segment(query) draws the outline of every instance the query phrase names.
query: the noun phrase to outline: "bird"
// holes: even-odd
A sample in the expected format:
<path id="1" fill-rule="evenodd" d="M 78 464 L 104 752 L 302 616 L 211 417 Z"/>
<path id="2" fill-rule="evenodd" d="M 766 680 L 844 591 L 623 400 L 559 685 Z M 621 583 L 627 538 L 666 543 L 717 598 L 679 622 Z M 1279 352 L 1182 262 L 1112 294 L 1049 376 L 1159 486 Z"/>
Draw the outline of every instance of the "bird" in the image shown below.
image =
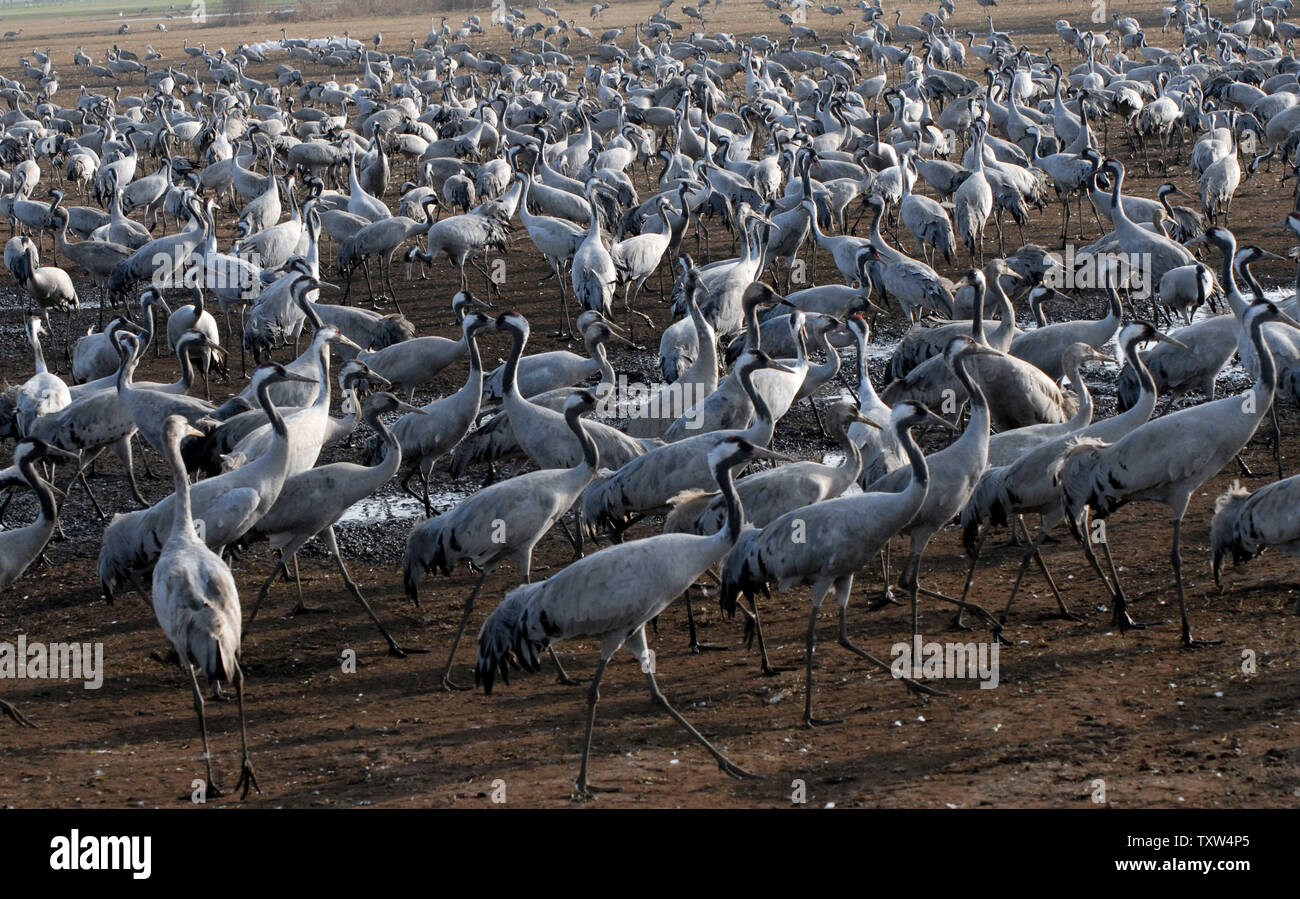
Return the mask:
<path id="1" fill-rule="evenodd" d="M 518 389 L 517 370 L 531 330 L 526 318 L 510 310 L 496 318 L 496 328 L 512 334 L 512 346 L 503 371 L 504 390 L 502 407 L 509 417 L 510 427 L 522 450 L 540 468 L 569 468 L 578 463 L 583 455 L 580 445 L 564 422 L 562 413 L 545 408 L 526 399 Z M 614 428 L 598 422 L 589 422 L 586 431 L 598 448 L 603 464 L 612 469 L 619 468 L 661 442 L 652 440 L 631 438 Z"/>
<path id="2" fill-rule="evenodd" d="M 924 553 L 934 534 L 961 512 L 987 466 L 991 415 L 989 405 L 981 388 L 970 373 L 975 357 L 982 355 L 998 355 L 997 351 L 964 334 L 952 338 L 943 358 L 970 397 L 971 414 L 963 434 L 946 448 L 928 457 L 930 489 L 912 519 L 900 533 L 908 537 L 910 544 L 910 558 L 900 575 L 899 586 L 910 593 L 913 637 L 919 639 L 918 598 L 920 592 L 967 609 L 966 599 L 958 600 L 933 590 L 922 590 L 919 585 L 920 567 Z M 912 474 L 900 467 L 865 487 L 866 492 L 887 493 L 905 490 Z M 998 637 L 1001 628 L 988 612 L 973 604 L 969 606 L 994 624 L 994 636 Z"/>
<path id="3" fill-rule="evenodd" d="M 39 417 L 60 411 L 71 403 L 72 398 L 68 387 L 64 381 L 48 370 L 40 342 L 40 334 L 45 333 L 42 318 L 34 315 L 28 318 L 26 331 L 35 360 L 35 373 L 18 387 L 16 408 L 18 432 L 20 436 L 29 434 Z"/>
<path id="4" fill-rule="evenodd" d="M 35 301 L 42 308 L 45 319 L 48 324 L 48 313 L 51 309 L 64 311 L 68 317 L 64 337 L 64 356 L 70 358 L 71 313 L 80 307 L 78 295 L 72 280 L 65 270 L 57 267 L 40 265 L 35 247 L 29 241 L 23 252 L 25 264 L 19 267 L 17 272 L 18 280 L 30 299 Z"/>
<path id="5" fill-rule="evenodd" d="M 248 751 L 244 699 L 244 676 L 240 665 L 241 613 L 236 583 L 226 563 L 200 540 L 194 527 L 189 480 L 181 459 L 180 442 L 191 428 L 181 416 L 169 416 L 163 424 L 168 462 L 172 471 L 177 507 L 168 536 L 154 568 L 152 585 L 153 609 L 160 626 L 177 653 L 180 666 L 189 675 L 195 711 L 199 721 L 207 779 L 206 796 L 224 795 L 213 776 L 204 702 L 194 669 L 201 668 L 208 683 L 229 682 L 235 686 L 239 709 L 242 759 L 240 776 L 234 788 L 245 800 L 252 789 L 260 793 Z"/>
<path id="6" fill-rule="evenodd" d="M 273 362 L 258 367 L 252 374 L 253 390 L 275 436 L 266 452 L 256 459 L 217 476 L 201 479 L 189 493 L 191 505 L 205 521 L 204 539 L 210 548 L 221 548 L 241 538 L 274 504 L 289 472 L 292 447 L 288 427 L 271 397 L 272 387 L 292 381 L 317 386 L 318 381 Z M 174 521 L 175 493 L 147 508 L 115 517 L 104 530 L 97 567 L 104 596 L 111 602 L 124 584 L 133 583 L 139 588 L 138 576 L 152 571 Z M 68 409 L 75 409 L 80 401 L 75 401 Z"/>
<path id="7" fill-rule="evenodd" d="M 378 465 L 364 466 L 349 462 L 333 462 L 293 475 L 286 479 L 273 506 L 246 535 L 246 539 L 266 538 L 281 557 L 262 586 L 250 612 L 248 622 L 250 627 L 276 576 L 285 571 L 289 559 L 294 559 L 295 579 L 301 588 L 297 573 L 297 552 L 316 536 L 323 535 L 327 549 L 335 559 L 346 587 L 378 628 L 388 645 L 390 655 L 404 659 L 408 652 L 422 652 L 401 647 L 377 617 L 348 571 L 340 552 L 334 527 L 347 510 L 379 489 L 397 473 L 402 461 L 400 445 L 380 416 L 395 412 L 425 415 L 425 411 L 399 400 L 389 392 L 378 392 L 366 398 L 361 412 L 365 420 L 387 445 L 389 451 Z"/>
<path id="8" fill-rule="evenodd" d="M 388 380 L 394 393 L 404 393 L 406 402 L 412 402 L 415 389 L 431 382 L 441 371 L 467 354 L 469 350 L 469 342 L 462 328 L 460 338 L 455 340 L 439 336 L 415 337 L 380 349 L 359 353 L 356 358 L 365 363 L 372 371 Z M 458 329 L 462 324 L 468 309 L 474 306 L 490 308 L 488 304 L 467 291 L 457 291 L 452 299 L 452 307 Z"/>
<path id="9" fill-rule="evenodd" d="M 605 789 L 589 782 L 589 755 L 600 685 L 611 657 L 624 645 L 637 657 L 649 687 L 652 703 L 667 713 L 703 745 L 725 773 L 737 778 L 750 776 L 702 736 L 666 699 L 657 687 L 655 658 L 646 644 L 645 626 L 688 589 L 701 574 L 722 559 L 737 541 L 743 522 L 743 510 L 736 495 L 731 471 L 755 459 L 789 460 L 783 456 L 753 444 L 737 434 L 729 436 L 708 450 L 707 463 L 721 492 L 728 497 L 727 527 L 713 535 L 662 534 L 608 547 L 572 563 L 548 579 L 513 589 L 489 616 L 479 632 L 475 680 L 489 694 L 498 675 L 508 682 L 508 666 L 512 661 L 530 672 L 538 669 L 538 651 L 561 640 L 584 636 L 601 640 L 600 660 L 587 693 L 587 718 L 581 763 L 574 793 L 580 799 Z"/>
<path id="10" fill-rule="evenodd" d="M 1267 300 L 1252 304 L 1243 322 L 1258 357 L 1259 370 L 1254 383 L 1243 395 L 1227 397 L 1169 414 L 1141 426 L 1117 442 L 1075 457 L 1064 474 L 1066 504 L 1072 519 L 1089 509 L 1102 519 L 1130 500 L 1152 500 L 1168 507 L 1173 525 L 1171 560 L 1177 586 L 1181 623 L 1180 644 L 1186 648 L 1205 646 L 1208 642 L 1193 638 L 1186 607 L 1181 550 L 1182 521 L 1192 494 L 1234 457 L 1251 438 L 1273 401 L 1277 375 L 1271 350 L 1262 335 L 1266 324 L 1277 323 L 1300 330 L 1300 324 Z M 1128 601 L 1119 580 L 1103 530 L 1100 541 L 1110 564 L 1112 597 L 1115 605 L 1115 616 L 1121 629 L 1138 626 L 1127 612 Z"/>
<path id="11" fill-rule="evenodd" d="M 428 490 L 434 464 L 469 432 L 478 414 L 482 397 L 483 375 L 476 334 L 494 324 L 493 319 L 482 313 L 475 311 L 467 314 L 462 322 L 462 332 L 469 349 L 469 370 L 465 384 L 453 394 L 437 399 L 422 407 L 418 416 L 407 415 L 397 421 L 392 431 L 408 469 L 401 485 L 410 495 L 423 503 L 427 516 L 434 513 Z M 387 441 L 379 441 L 371 458 L 372 464 L 379 464 L 391 450 Z M 408 485 L 416 471 L 421 475 L 422 495 L 417 495 Z"/>
<path id="12" fill-rule="evenodd" d="M 735 374 L 754 409 L 754 421 L 748 428 L 707 431 L 655 447 L 614 469 L 606 462 L 612 474 L 600 477 L 585 491 L 580 504 L 580 527 L 584 538 L 594 539 L 607 530 L 619 534 L 646 513 L 667 506 L 670 500 L 685 491 L 704 489 L 710 485 L 711 473 L 705 461 L 712 447 L 731 436 L 738 435 L 759 446 L 764 446 L 772 440 L 775 423 L 766 399 L 755 385 L 755 374 L 764 369 L 789 374 L 791 367 L 770 358 L 762 350 L 748 350 L 737 363 Z"/>
<path id="13" fill-rule="evenodd" d="M 904 401 L 892 409 L 890 425 L 909 460 L 911 477 L 902 493 L 868 493 L 846 496 L 790 511 L 759 530 L 747 531 L 727 556 L 723 566 L 719 598 L 724 611 L 733 615 L 741 592 L 750 597 L 773 584 L 783 591 L 802 583 L 812 584 L 811 611 L 807 630 L 804 723 L 809 728 L 834 722 L 813 717 L 813 658 L 818 610 L 832 587 L 840 613 L 839 644 L 885 671 L 891 666 L 856 646 L 848 637 L 846 614 L 855 572 L 872 561 L 890 539 L 907 526 L 925 501 L 929 488 L 929 471 L 925 457 L 911 435 L 911 428 L 922 423 L 949 425 L 920 403 Z M 934 688 L 902 678 L 907 689 L 934 694 Z M 799 542 L 791 539 L 797 531 L 803 539 Z"/>
<path id="14" fill-rule="evenodd" d="M 1222 591 L 1221 574 L 1224 561 L 1230 556 L 1237 565 L 1255 558 L 1271 547 L 1289 556 L 1300 554 L 1300 534 L 1296 529 L 1295 517 L 1291 514 L 1300 484 L 1300 476 L 1293 476 L 1268 485 L 1252 493 L 1235 481 L 1216 501 L 1210 528 L 1211 566 L 1216 586 Z M 1295 604 L 1294 611 L 1300 615 L 1300 604 Z"/>
<path id="15" fill-rule="evenodd" d="M 35 494 L 39 503 L 39 512 L 35 521 L 28 526 L 0 531 L 0 593 L 12 586 L 41 555 L 54 531 L 58 518 L 54 490 L 37 468 L 38 463 L 56 464 L 63 463 L 75 465 L 79 460 L 78 455 L 58 448 L 38 438 L 29 438 L 19 441 L 14 453 L 14 464 L 23 479 Z"/>
<path id="16" fill-rule="evenodd" d="M 582 461 L 570 468 L 549 468 L 525 473 L 486 487 L 464 500 L 453 509 L 414 527 L 408 536 L 403 566 L 406 595 L 418 605 L 418 587 L 425 575 L 436 570 L 447 576 L 462 561 L 482 572 L 469 596 L 441 678 L 444 689 L 463 689 L 450 678 L 456 651 L 477 597 L 487 576 L 506 559 L 513 559 L 525 583 L 531 583 L 531 560 L 535 546 L 563 517 L 599 470 L 599 452 L 580 417 L 596 409 L 597 397 L 589 391 L 579 390 L 568 397 L 563 408 L 566 424 L 579 441 L 583 451 Z"/>

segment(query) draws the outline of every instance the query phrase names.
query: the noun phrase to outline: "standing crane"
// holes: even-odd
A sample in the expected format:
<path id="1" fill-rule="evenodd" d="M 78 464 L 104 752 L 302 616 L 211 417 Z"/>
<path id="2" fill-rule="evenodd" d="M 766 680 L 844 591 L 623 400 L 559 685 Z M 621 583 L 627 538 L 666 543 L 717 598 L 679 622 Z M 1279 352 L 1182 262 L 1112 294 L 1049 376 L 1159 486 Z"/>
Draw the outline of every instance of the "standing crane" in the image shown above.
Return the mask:
<path id="1" fill-rule="evenodd" d="M 611 658 L 623 644 L 636 656 L 647 679 L 652 703 L 666 712 L 704 746 L 723 771 L 736 778 L 750 776 L 703 737 L 665 698 L 657 686 L 655 660 L 646 643 L 645 625 L 664 610 L 734 546 L 743 526 L 743 511 L 732 481 L 732 470 L 755 459 L 787 460 L 784 456 L 759 447 L 734 434 L 709 449 L 707 463 L 728 503 L 727 527 L 714 535 L 662 534 L 609 547 L 577 561 L 546 580 L 521 586 L 510 592 L 480 629 L 476 679 L 489 694 L 499 673 L 508 683 L 508 664 L 513 660 L 529 671 L 537 671 L 539 651 L 563 639 L 586 636 L 601 640 L 600 660 L 588 691 L 587 721 L 576 791 L 577 798 L 589 798 L 592 792 L 609 791 L 588 782 L 588 766 L 599 686 Z"/>
<path id="2" fill-rule="evenodd" d="M 368 467 L 349 462 L 337 462 L 310 469 L 287 478 L 274 504 L 247 535 L 251 538 L 266 537 L 281 556 L 261 588 L 248 618 L 250 627 L 275 578 L 286 570 L 289 558 L 293 560 L 295 580 L 301 592 L 297 558 L 298 551 L 316 536 L 323 535 L 327 549 L 337 563 L 346 587 L 378 628 L 388 645 L 390 655 L 404 659 L 408 653 L 423 651 L 403 649 L 379 620 L 348 571 L 340 553 L 334 527 L 347 510 L 379 489 L 395 475 L 401 463 L 400 445 L 380 416 L 394 412 L 407 412 L 423 416 L 424 411 L 400 401 L 390 393 L 380 392 L 368 397 L 363 405 L 362 416 L 390 449 L 380 464 Z M 304 606 L 300 593 L 299 606 Z"/>
<path id="3" fill-rule="evenodd" d="M 506 559 L 514 560 L 526 584 L 531 582 L 531 560 L 534 547 L 561 519 L 598 472 L 599 452 L 580 417 L 596 409 L 597 399 L 590 391 L 580 390 L 569 396 L 564 405 L 565 422 L 578 440 L 584 453 L 581 462 L 569 468 L 550 468 L 528 472 L 479 490 L 453 509 L 414 527 L 408 536 L 404 564 L 404 580 L 407 596 L 418 605 L 418 586 L 426 574 L 436 570 L 447 576 L 461 561 L 482 572 L 466 601 L 463 614 L 440 680 L 446 690 L 464 689 L 451 680 L 450 674 L 457 649 L 477 597 L 487 576 Z M 560 680 L 569 682 L 561 666 Z"/>
<path id="4" fill-rule="evenodd" d="M 202 739 L 209 797 L 223 795 L 213 776 L 203 698 L 194 669 L 200 667 L 210 685 L 225 681 L 235 686 L 239 708 L 242 760 L 240 777 L 234 788 L 246 799 L 251 789 L 260 793 L 248 752 L 244 697 L 244 677 L 239 661 L 241 634 L 240 604 L 234 578 L 225 562 L 199 539 L 194 527 L 189 480 L 181 457 L 180 442 L 192 430 L 181 416 L 169 416 L 164 423 L 168 463 L 172 470 L 176 501 L 176 515 L 153 572 L 153 607 L 160 626 L 178 654 L 180 667 L 188 674 Z"/>
<path id="5" fill-rule="evenodd" d="M 1181 619 L 1181 643 L 1186 649 L 1207 645 L 1206 641 L 1193 639 L 1187 613 L 1182 569 L 1181 540 L 1182 521 L 1191 497 L 1248 443 L 1273 401 L 1278 376 L 1273 355 L 1263 335 L 1265 325 L 1276 322 L 1300 330 L 1300 324 L 1270 302 L 1253 303 L 1243 321 L 1257 355 L 1259 372 L 1253 385 L 1244 393 L 1175 412 L 1141 426 L 1117 442 L 1076 457 L 1064 473 L 1066 503 L 1072 523 L 1089 508 L 1103 519 L 1120 506 L 1133 500 L 1152 500 L 1168 507 L 1173 523 L 1171 561 L 1176 580 Z M 1101 542 L 1111 571 L 1115 608 L 1121 629 L 1138 626 L 1126 613 L 1127 601 L 1103 531 Z"/>
<path id="6" fill-rule="evenodd" d="M 753 599 L 754 593 L 775 583 L 782 591 L 803 583 L 812 584 L 811 611 L 807 630 L 804 723 L 808 728 L 834 722 L 813 717 L 813 659 L 818 611 L 832 587 L 840 614 L 839 644 L 879 668 L 890 670 L 890 665 L 858 647 L 848 638 L 846 614 L 855 572 L 871 562 L 890 540 L 911 521 L 924 502 L 929 489 L 929 468 L 911 433 L 911 428 L 922 423 L 940 424 L 946 428 L 948 423 L 920 404 L 906 400 L 893 408 L 890 425 L 908 457 L 912 476 L 902 493 L 866 493 L 842 497 L 787 512 L 761 530 L 747 531 L 727 557 L 723 567 L 720 599 L 724 611 L 734 615 L 740 592 Z M 902 678 L 907 689 L 935 695 L 939 691 L 906 678 Z M 804 539 L 800 543 L 790 539 L 797 529 Z"/>

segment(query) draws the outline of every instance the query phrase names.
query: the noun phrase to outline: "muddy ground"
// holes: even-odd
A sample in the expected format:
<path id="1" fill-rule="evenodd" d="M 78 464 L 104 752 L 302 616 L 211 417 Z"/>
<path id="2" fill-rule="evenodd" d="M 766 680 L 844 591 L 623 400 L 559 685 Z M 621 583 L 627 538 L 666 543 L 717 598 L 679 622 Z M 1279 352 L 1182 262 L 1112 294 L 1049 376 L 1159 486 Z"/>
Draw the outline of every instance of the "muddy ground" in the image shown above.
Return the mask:
<path id="1" fill-rule="evenodd" d="M 953 695 L 923 703 L 834 644 L 834 610 L 819 622 L 817 713 L 844 723 L 811 731 L 801 728 L 806 588 L 761 604 L 773 662 L 792 669 L 766 679 L 741 641 L 741 627 L 720 615 L 711 588 L 694 599 L 701 635 L 722 651 L 690 654 L 682 603 L 667 610 L 653 639 L 662 690 L 689 719 L 757 779 L 732 781 L 673 722 L 650 706 L 639 671 L 625 654 L 617 657 L 604 683 L 592 753 L 592 780 L 623 788 L 597 805 L 677 807 L 788 806 L 797 779 L 812 806 L 1094 806 L 1102 779 L 1105 802 L 1117 806 L 1294 806 L 1300 803 L 1300 631 L 1294 562 L 1273 554 L 1227 574 L 1222 594 L 1209 577 L 1208 528 L 1214 500 L 1239 473 L 1231 468 L 1207 483 L 1194 499 L 1183 530 L 1189 606 L 1198 635 L 1224 642 L 1195 652 L 1179 648 L 1166 511 L 1148 504 L 1125 508 L 1110 520 L 1110 537 L 1138 618 L 1163 619 L 1165 625 L 1121 636 L 1112 626 L 1103 591 L 1073 543 L 1050 544 L 1044 552 L 1079 622 L 1053 619 L 1054 603 L 1034 571 L 1010 621 L 996 690 L 957 680 L 944 684 Z M 289 617 L 295 590 L 280 582 L 244 644 L 252 751 L 264 794 L 255 801 L 268 806 L 484 806 L 501 779 L 510 806 L 567 806 L 578 759 L 586 690 L 555 683 L 550 670 L 512 679 L 493 693 L 443 691 L 437 677 L 474 576 L 465 571 L 426 583 L 418 610 L 402 596 L 400 555 L 411 517 L 344 524 L 339 534 L 351 571 L 401 644 L 432 653 L 392 659 L 318 546 L 302 553 L 303 592 L 327 613 Z M 79 491 L 64 512 L 67 539 L 49 545 L 50 567 L 37 567 L 0 600 L 0 640 L 103 642 L 107 671 L 101 690 L 61 681 L 4 682 L 0 693 L 40 726 L 30 731 L 0 720 L 0 803 L 15 806 L 179 806 L 203 770 L 189 693 L 181 672 L 150 657 L 166 648 L 149 604 L 133 593 L 104 605 L 94 572 L 101 524 Z M 77 43 L 97 58 L 113 41 L 111 20 L 89 18 L 26 21 L 22 38 L 0 50 L 5 75 L 18 75 L 16 55 L 33 45 L 53 48 L 69 103 L 78 80 L 69 60 Z M 517 228 L 500 306 L 518 309 L 533 322 L 534 350 L 556 348 L 560 313 L 553 281 L 537 287 L 541 272 L 522 227 Z M 1242 186 L 1231 220 L 1239 238 L 1281 253 L 1291 244 L 1276 223 L 1293 199 L 1275 170 Z M 909 633 L 906 608 L 866 609 L 882 588 L 879 570 L 868 570 L 856 582 L 848 619 L 851 639 L 882 657 Z M 455 274 L 440 260 L 430 281 L 396 280 L 404 310 L 422 333 L 454 334 L 448 306 Z M 1060 45 L 1049 27 L 1058 15 L 1085 16 L 1088 6 L 1003 1 L 994 22 L 1035 48 Z M 125 38 L 138 51 L 146 40 L 173 59 L 183 38 L 212 46 L 279 34 L 275 25 L 200 28 L 172 19 L 169 33 Z M 0 375 L 12 381 L 32 370 L 20 329 L 25 300 L 7 280 L 0 289 Z M 291 37 L 383 31 L 386 47 L 425 37 L 428 20 L 419 18 L 290 23 Z M 931 543 L 922 583 L 951 594 L 960 592 L 967 564 L 954 528 Z M 992 609 L 1004 605 L 1020 551 L 994 550 L 979 571 L 973 597 Z M 806 459 L 832 450 L 805 407 L 783 420 L 774 446 Z M 208 703 L 220 781 L 233 782 L 238 760 L 235 704 Z M 784 30 L 757 2 L 730 0 L 710 26 L 740 33 Z M 242 555 L 233 566 L 242 596 L 252 597 L 274 561 L 264 544 Z M 1132 171 L 1129 190 L 1149 196 L 1166 176 L 1193 191 L 1183 147 L 1169 176 Z M 132 508 L 114 460 L 91 481 L 112 510 Z M 536 577 L 559 570 L 573 555 L 562 535 L 551 535 L 537 548 Z M 558 647 L 570 674 L 591 675 L 597 644 L 577 641 Z M 472 628 L 518 579 L 508 566 L 488 578 Z M 1300 436 L 1294 409 L 1283 409 L 1283 466 L 1296 473 Z M 1059 209 L 1038 213 L 1026 238 L 1058 247 Z M 616 370 L 647 374 L 653 369 L 655 338 L 644 353 L 614 350 Z M 921 622 L 927 638 L 947 640 L 948 610 L 923 601 Z M 1270 448 L 1259 443 L 1243 454 L 1260 486 L 1274 477 Z M 1092 378 L 1101 415 L 1113 412 L 1113 370 Z M 1061 319 L 1098 313 L 1102 298 L 1090 296 L 1052 310 Z M 480 473 L 453 483 L 444 473 L 437 483 L 447 502 L 476 488 Z M 641 304 L 662 328 L 671 318 L 651 280 Z M 1135 2 L 1121 11 L 1141 16 L 1156 44 L 1159 7 Z M 615 4 L 601 24 L 630 23 L 646 4 Z M 172 380 L 174 359 L 148 359 L 142 377 Z M 21 497 L 6 512 L 9 523 L 29 521 L 35 508 Z M 454 677 L 470 682 L 473 644 L 466 642 Z M 1292 270 L 1261 266 L 1267 284 L 1291 283 Z M 461 366 L 440 378 L 434 393 L 454 389 L 465 377 Z M 505 355 L 505 341 L 491 334 L 482 342 L 488 360 Z M 986 27 L 973 3 L 956 17 L 963 27 Z M 880 322 L 881 342 L 902 333 L 896 314 Z M 362 435 L 325 459 L 359 457 Z M 95 321 L 93 302 L 74 317 L 79 334 Z M 170 491 L 165 481 L 144 479 L 151 501 Z M 1110 152 L 1131 157 L 1114 129 Z M 356 673 L 343 673 L 348 649 L 356 652 Z M 910 3 L 903 16 L 913 22 L 926 7 Z M 1254 654 L 1255 674 L 1242 673 L 1246 651 Z M 635 529 L 633 537 L 656 532 L 653 519 Z M 971 263 L 964 258 L 945 272 L 957 276 Z M 1224 377 L 1222 388 L 1241 389 L 1241 378 Z M 215 396 L 243 386 L 217 383 Z M 565 9 L 585 22 L 585 6 Z"/>

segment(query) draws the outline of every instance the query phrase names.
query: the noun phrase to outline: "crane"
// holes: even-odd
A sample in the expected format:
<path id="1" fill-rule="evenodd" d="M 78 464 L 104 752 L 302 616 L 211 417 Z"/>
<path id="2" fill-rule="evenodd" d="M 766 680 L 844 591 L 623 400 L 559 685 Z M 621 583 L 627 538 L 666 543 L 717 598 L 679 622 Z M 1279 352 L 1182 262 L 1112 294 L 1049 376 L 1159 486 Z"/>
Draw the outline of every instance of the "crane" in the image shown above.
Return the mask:
<path id="1" fill-rule="evenodd" d="M 261 794 L 249 756 L 244 701 L 244 679 L 239 660 L 241 633 L 239 598 L 234 578 L 225 562 L 199 539 L 194 527 L 189 480 L 181 459 L 180 442 L 193 429 L 179 416 L 169 416 L 163 424 L 169 465 L 172 469 L 177 511 L 153 572 L 153 608 L 159 624 L 178 654 L 180 667 L 188 674 L 202 738 L 208 797 L 223 795 L 213 776 L 203 698 L 194 668 L 201 668 L 209 685 L 224 681 L 234 684 L 239 706 L 242 760 L 240 777 L 234 788 L 245 800 L 252 789 Z"/>
<path id="2" fill-rule="evenodd" d="M 580 417 L 596 409 L 597 399 L 590 391 L 580 390 L 568 396 L 563 409 L 566 424 L 582 446 L 582 460 L 570 468 L 550 468 L 528 472 L 487 487 L 470 496 L 453 509 L 414 527 L 408 536 L 404 561 L 404 580 L 407 596 L 418 605 L 418 586 L 425 575 L 436 570 L 447 576 L 461 561 L 482 572 L 468 598 L 440 681 L 447 690 L 465 689 L 452 682 L 450 675 L 457 649 L 477 597 L 487 576 L 506 559 L 514 560 L 526 584 L 531 582 L 531 559 L 535 546 L 565 514 L 595 476 L 599 466 L 599 452 Z M 560 680 L 569 682 L 561 666 Z"/>
<path id="3" fill-rule="evenodd" d="M 811 611 L 807 630 L 804 723 L 809 728 L 834 722 L 813 717 L 813 655 L 815 646 L 817 614 L 827 594 L 833 587 L 840 614 L 839 644 L 879 668 L 889 670 L 890 665 L 858 647 L 848 638 L 846 614 L 855 572 L 875 558 L 889 540 L 907 526 L 924 502 L 929 488 L 929 471 L 925 457 L 911 435 L 911 428 L 922 423 L 949 425 L 920 403 L 905 401 L 892 409 L 890 425 L 909 460 L 911 477 L 902 493 L 866 493 L 838 498 L 787 512 L 760 530 L 745 531 L 723 565 L 720 599 L 724 611 L 734 615 L 739 594 L 752 595 L 774 583 L 781 591 L 803 583 L 812 584 Z M 940 692 L 904 677 L 902 682 L 909 690 L 932 694 Z M 790 539 L 796 528 L 804 538 L 801 543 Z"/>
<path id="4" fill-rule="evenodd" d="M 1186 649 L 1207 645 L 1206 641 L 1193 639 L 1187 613 L 1182 568 L 1181 545 L 1182 521 L 1192 494 L 1213 476 L 1247 444 L 1273 401 L 1277 374 L 1271 351 L 1262 333 L 1265 325 L 1276 322 L 1300 330 L 1300 324 L 1268 301 L 1253 303 L 1243 321 L 1258 358 L 1259 372 L 1252 387 L 1243 395 L 1228 397 L 1172 413 L 1143 425 L 1115 443 L 1078 455 L 1064 473 L 1066 504 L 1073 522 L 1089 508 L 1103 519 L 1121 505 L 1134 500 L 1152 500 L 1168 507 L 1173 523 L 1171 561 L 1176 580 L 1181 618 L 1181 643 Z M 1125 610 L 1128 604 L 1103 531 L 1101 543 L 1111 569 L 1115 607 L 1121 629 L 1136 626 Z"/>
<path id="5" fill-rule="evenodd" d="M 707 453 L 707 463 L 728 503 L 727 527 L 714 535 L 662 534 L 631 542 L 614 545 L 580 559 L 548 579 L 512 590 L 480 629 L 476 679 L 489 694 L 498 675 L 508 682 L 508 665 L 513 660 L 528 671 L 537 671 L 539 651 L 563 639 L 586 636 L 601 640 L 600 660 L 588 691 L 587 722 L 575 795 L 581 799 L 603 789 L 588 782 L 588 766 L 599 688 L 610 659 L 624 644 L 637 658 L 645 674 L 653 704 L 667 713 L 703 745 L 725 773 L 738 778 L 750 776 L 703 737 L 662 695 L 655 680 L 656 664 L 646 644 L 645 627 L 733 547 L 743 526 L 743 509 L 736 494 L 731 471 L 757 458 L 784 461 L 788 458 L 753 444 L 736 434 L 715 444 Z"/>

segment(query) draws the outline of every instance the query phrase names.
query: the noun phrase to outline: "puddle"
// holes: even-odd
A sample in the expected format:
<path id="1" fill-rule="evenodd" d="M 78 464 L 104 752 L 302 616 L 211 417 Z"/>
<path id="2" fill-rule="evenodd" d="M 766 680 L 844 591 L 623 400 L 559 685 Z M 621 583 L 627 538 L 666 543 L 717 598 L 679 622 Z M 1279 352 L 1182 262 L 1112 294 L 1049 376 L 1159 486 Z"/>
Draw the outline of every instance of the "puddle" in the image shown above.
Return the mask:
<path id="1" fill-rule="evenodd" d="M 365 525 L 397 520 L 416 520 L 425 518 L 423 502 L 404 494 L 389 494 L 368 497 L 351 506 L 340 519 L 339 523 L 345 525 Z M 444 512 L 459 504 L 470 493 L 453 491 L 440 491 L 430 493 L 434 508 Z"/>

